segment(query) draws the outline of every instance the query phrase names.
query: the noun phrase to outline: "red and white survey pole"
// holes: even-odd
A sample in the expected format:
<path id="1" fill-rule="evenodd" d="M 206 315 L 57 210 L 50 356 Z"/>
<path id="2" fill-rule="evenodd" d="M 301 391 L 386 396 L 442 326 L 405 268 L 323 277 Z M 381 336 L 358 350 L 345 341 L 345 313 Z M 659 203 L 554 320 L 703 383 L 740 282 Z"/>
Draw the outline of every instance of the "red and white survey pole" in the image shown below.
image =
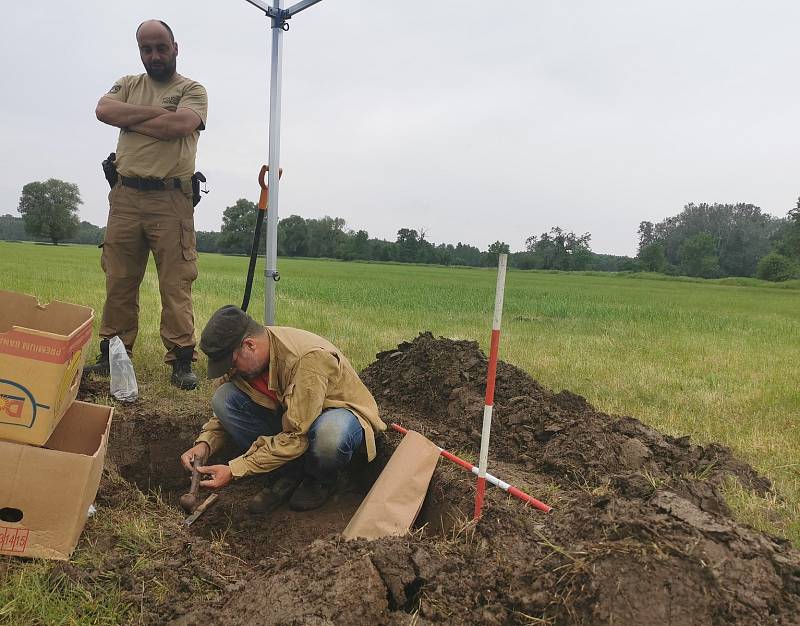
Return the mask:
<path id="1" fill-rule="evenodd" d="M 474 516 L 476 520 L 480 518 L 485 492 L 491 423 L 493 408 L 496 371 L 499 347 L 507 258 L 507 254 L 500 254 L 499 259 L 493 320 L 488 368 L 480 452 Z"/>
<path id="2" fill-rule="evenodd" d="M 539 510 L 548 513 L 553 509 L 550 506 L 536 499 L 517 488 L 487 472 L 485 476 L 486 481 L 500 488 L 505 491 L 510 495 Z M 463 459 L 438 446 L 434 443 L 439 451 L 441 456 L 451 461 L 474 474 L 478 475 L 479 469 Z M 404 435 L 409 431 L 395 422 L 390 424 L 392 429 Z"/>

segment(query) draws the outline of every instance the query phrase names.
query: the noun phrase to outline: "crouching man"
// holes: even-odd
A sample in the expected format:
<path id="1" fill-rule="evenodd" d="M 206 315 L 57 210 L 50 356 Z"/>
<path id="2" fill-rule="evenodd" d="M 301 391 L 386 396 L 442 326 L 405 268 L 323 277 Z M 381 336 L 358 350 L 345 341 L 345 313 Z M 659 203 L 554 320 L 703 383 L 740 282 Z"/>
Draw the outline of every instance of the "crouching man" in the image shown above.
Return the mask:
<path id="1" fill-rule="evenodd" d="M 198 470 L 211 478 L 199 483 L 206 488 L 222 488 L 232 480 L 282 469 L 279 477 L 255 496 L 248 506 L 251 513 L 263 513 L 272 510 L 288 499 L 290 509 L 302 511 L 322 507 L 334 490 L 339 470 L 349 463 L 354 454 L 365 454 L 370 462 L 375 458 L 375 431 L 384 431 L 386 426 L 380 418 L 375 400 L 345 356 L 330 341 L 304 330 L 277 326 L 263 327 L 238 307 L 227 305 L 215 312 L 202 332 L 200 348 L 208 357 L 208 377 L 227 380 L 215 391 L 212 402 L 214 416 L 204 425 L 193 447 L 181 455 L 181 462 L 190 472 L 192 457 L 206 459 L 221 448 L 229 438 L 241 454 L 224 465 L 205 465 Z"/>

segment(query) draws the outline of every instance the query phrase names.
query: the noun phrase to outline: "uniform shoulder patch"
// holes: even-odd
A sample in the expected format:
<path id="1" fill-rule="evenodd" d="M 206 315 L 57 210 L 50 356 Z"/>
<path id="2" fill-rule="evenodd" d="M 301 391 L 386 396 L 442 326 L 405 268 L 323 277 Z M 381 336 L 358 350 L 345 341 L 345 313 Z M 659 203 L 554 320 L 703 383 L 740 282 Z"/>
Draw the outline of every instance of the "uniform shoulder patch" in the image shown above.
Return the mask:
<path id="1" fill-rule="evenodd" d="M 120 84 L 114 84 L 111 88 L 108 93 L 111 94 L 115 94 L 121 91 L 122 88 Z"/>

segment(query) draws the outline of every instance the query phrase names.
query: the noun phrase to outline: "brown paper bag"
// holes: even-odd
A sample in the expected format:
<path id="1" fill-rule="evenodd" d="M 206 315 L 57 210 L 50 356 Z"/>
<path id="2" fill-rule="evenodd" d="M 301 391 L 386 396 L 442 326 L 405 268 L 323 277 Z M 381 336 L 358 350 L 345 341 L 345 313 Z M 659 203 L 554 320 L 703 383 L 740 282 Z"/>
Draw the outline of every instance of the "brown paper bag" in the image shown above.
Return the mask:
<path id="1" fill-rule="evenodd" d="M 361 538 L 372 539 L 388 536 L 398 536 L 406 533 L 416 518 L 421 507 L 440 454 L 438 447 L 426 438 L 415 431 L 408 431 L 378 478 L 342 533 L 345 539 Z"/>

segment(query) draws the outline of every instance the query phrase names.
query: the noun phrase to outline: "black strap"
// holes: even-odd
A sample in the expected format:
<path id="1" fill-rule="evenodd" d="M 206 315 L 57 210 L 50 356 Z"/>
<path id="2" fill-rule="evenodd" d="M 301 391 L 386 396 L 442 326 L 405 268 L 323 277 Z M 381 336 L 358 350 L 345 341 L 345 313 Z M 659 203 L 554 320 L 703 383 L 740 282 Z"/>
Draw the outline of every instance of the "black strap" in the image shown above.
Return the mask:
<path id="1" fill-rule="evenodd" d="M 122 185 L 143 191 L 159 191 L 173 188 L 178 189 L 182 189 L 181 181 L 179 178 L 165 179 L 144 178 L 120 176 L 119 179 Z"/>

